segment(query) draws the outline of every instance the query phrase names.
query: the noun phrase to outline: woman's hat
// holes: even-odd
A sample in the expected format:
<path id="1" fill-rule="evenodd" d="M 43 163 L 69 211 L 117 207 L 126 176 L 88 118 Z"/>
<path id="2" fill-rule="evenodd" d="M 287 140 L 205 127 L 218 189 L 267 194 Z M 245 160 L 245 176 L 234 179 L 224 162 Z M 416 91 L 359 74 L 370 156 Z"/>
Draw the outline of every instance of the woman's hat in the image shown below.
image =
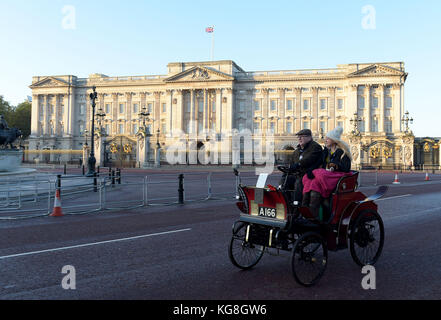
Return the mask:
<path id="1" fill-rule="evenodd" d="M 336 128 L 330 131 L 326 134 L 326 136 L 336 142 L 339 147 L 344 150 L 346 154 L 350 159 L 352 158 L 349 145 L 341 139 L 341 137 L 343 133 L 343 128 L 341 127 L 336 127 Z"/>

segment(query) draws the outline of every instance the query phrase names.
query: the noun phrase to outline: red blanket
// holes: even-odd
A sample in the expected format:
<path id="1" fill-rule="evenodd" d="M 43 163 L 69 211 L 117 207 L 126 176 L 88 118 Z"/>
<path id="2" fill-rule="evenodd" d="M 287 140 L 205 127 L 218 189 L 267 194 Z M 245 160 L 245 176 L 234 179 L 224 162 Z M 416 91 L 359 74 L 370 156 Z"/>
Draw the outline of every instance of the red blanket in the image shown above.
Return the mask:
<path id="1" fill-rule="evenodd" d="M 311 180 L 305 175 L 302 180 L 304 185 L 303 194 L 311 191 L 315 191 L 320 193 L 322 197 L 326 198 L 330 197 L 331 193 L 336 189 L 337 184 L 341 177 L 351 175 L 350 173 L 338 172 L 332 172 L 325 169 L 320 168 L 313 171 L 315 178 Z"/>

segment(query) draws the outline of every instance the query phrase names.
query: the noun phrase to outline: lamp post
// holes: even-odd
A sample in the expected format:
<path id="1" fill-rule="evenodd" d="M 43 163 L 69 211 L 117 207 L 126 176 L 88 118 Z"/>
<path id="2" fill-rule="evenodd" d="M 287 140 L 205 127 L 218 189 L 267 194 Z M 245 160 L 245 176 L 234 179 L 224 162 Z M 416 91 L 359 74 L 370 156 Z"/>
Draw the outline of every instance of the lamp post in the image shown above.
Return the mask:
<path id="1" fill-rule="evenodd" d="M 352 132 L 353 135 L 356 136 L 361 136 L 361 132 L 359 130 L 359 123 L 363 121 L 362 120 L 358 115 L 358 113 L 354 113 L 354 118 L 352 119 L 350 119 L 350 123 L 352 124 L 354 128 Z"/>
<path id="2" fill-rule="evenodd" d="M 402 119 L 401 120 L 402 123 L 405 127 L 405 131 L 403 132 L 408 133 L 409 133 L 409 121 L 412 125 L 413 123 L 413 118 L 409 118 L 409 113 L 407 110 L 406 112 Z"/>
<path id="3" fill-rule="evenodd" d="M 97 117 L 97 121 L 99 129 L 98 128 L 100 135 L 103 131 L 103 127 L 102 124 L 104 119 L 106 115 L 106 114 L 102 108 L 100 107 L 96 115 Z"/>
<path id="4" fill-rule="evenodd" d="M 90 155 L 88 161 L 88 171 L 86 175 L 88 177 L 93 177 L 95 173 L 95 169 L 96 161 L 94 153 L 94 146 L 95 120 L 95 110 L 97 95 L 96 91 L 96 87 L 94 85 L 93 90 L 93 92 L 89 95 L 92 105 L 92 111 L 91 132 L 91 150 Z"/>
<path id="5" fill-rule="evenodd" d="M 138 115 L 140 120 L 141 119 L 142 119 L 142 123 L 143 129 L 146 134 L 150 132 L 147 132 L 146 121 L 150 115 L 150 114 L 147 110 L 145 106 L 144 105 Z"/>

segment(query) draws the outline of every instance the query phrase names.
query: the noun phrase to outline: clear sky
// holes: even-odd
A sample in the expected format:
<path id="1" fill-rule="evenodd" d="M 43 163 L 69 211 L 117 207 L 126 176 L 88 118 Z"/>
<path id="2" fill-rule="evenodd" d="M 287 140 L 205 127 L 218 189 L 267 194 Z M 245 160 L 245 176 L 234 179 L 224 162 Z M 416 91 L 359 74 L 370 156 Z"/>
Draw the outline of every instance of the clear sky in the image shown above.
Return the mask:
<path id="1" fill-rule="evenodd" d="M 207 26 L 215 26 L 214 60 L 233 60 L 246 71 L 318 68 L 332 68 L 344 63 L 403 61 L 409 74 L 406 84 L 405 106 L 415 121 L 411 127 L 417 136 L 441 136 L 441 87 L 438 76 L 441 64 L 441 0 L 414 1 L 340 0 L 278 1 L 244 0 L 202 1 L 198 0 L 172 1 L 61 0 L 0 0 L 0 94 L 15 106 L 32 93 L 29 87 L 33 76 L 71 74 L 84 78 L 93 73 L 101 73 L 112 76 L 167 74 L 166 66 L 169 62 L 210 60 L 211 36 L 204 31 Z"/>

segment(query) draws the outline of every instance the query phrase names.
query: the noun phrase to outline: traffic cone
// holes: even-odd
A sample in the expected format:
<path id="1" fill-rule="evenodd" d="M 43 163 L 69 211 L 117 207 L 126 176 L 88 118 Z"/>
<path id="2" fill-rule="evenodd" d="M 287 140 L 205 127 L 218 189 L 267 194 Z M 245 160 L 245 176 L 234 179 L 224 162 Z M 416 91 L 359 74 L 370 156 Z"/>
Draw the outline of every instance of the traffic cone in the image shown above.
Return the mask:
<path id="1" fill-rule="evenodd" d="M 430 179 L 428 174 L 426 171 L 425 181 L 430 181 Z"/>
<path id="2" fill-rule="evenodd" d="M 63 216 L 63 215 L 61 207 L 60 191 L 58 188 L 56 191 L 56 196 L 54 200 L 54 206 L 53 213 L 49 216 L 54 217 L 59 217 Z"/>
<path id="3" fill-rule="evenodd" d="M 398 176 L 397 172 L 395 175 L 395 179 L 393 183 L 394 184 L 400 184 L 398 177 Z"/>

